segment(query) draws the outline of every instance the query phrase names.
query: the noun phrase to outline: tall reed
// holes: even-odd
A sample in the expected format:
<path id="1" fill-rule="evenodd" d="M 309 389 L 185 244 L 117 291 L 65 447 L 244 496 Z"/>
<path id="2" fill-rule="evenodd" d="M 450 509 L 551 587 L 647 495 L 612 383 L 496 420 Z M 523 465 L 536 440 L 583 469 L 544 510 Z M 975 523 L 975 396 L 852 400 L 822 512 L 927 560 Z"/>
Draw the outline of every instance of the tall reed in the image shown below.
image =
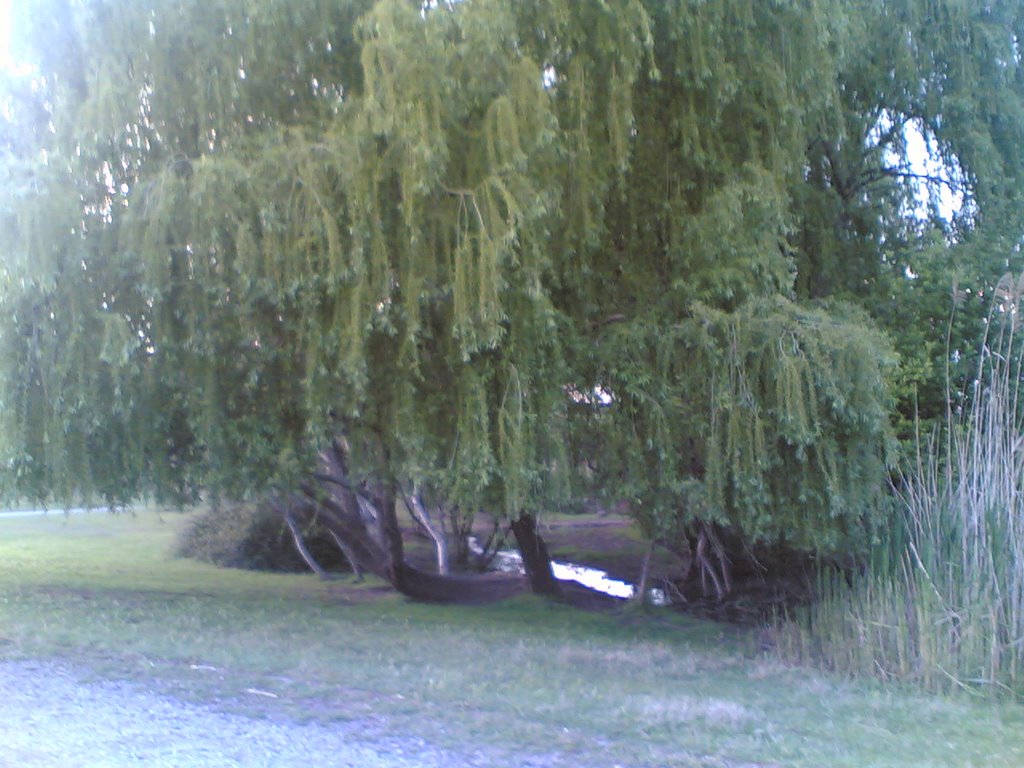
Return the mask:
<path id="1" fill-rule="evenodd" d="M 799 615 L 777 626 L 778 648 L 785 658 L 816 663 L 841 672 L 917 682 L 928 689 L 1010 693 L 1024 698 L 1024 405 L 1021 401 L 1022 374 L 1021 335 L 1024 279 L 1006 275 L 999 283 L 981 351 L 979 368 L 962 401 L 967 405 L 957 414 L 951 406 L 941 432 L 919 440 L 893 487 L 898 509 L 897 520 L 883 535 L 865 568 L 859 573 L 824 572 L 820 577 L 818 601 Z"/>

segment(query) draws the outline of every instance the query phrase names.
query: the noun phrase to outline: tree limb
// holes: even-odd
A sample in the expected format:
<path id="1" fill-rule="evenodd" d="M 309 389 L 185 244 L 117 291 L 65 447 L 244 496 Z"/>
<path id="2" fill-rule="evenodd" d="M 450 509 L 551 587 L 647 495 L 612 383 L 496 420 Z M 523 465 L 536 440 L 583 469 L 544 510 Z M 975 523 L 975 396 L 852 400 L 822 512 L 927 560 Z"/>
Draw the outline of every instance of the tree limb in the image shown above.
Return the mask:
<path id="1" fill-rule="evenodd" d="M 294 516 L 289 505 L 286 504 L 283 513 L 284 520 L 291 532 L 297 550 L 302 558 L 315 574 L 322 580 L 329 580 L 333 577 L 319 564 L 306 546 L 302 532 L 295 520 Z"/>

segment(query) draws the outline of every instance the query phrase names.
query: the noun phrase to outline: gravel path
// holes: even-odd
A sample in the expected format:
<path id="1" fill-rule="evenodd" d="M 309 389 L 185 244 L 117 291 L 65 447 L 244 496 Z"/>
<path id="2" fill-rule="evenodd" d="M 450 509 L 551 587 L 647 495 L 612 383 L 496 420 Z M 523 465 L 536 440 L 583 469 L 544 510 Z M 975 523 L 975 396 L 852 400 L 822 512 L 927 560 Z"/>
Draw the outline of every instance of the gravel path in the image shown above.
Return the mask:
<path id="1" fill-rule="evenodd" d="M 118 768 L 122 766 L 181 768 L 274 767 L 443 768 L 463 764 L 461 758 L 438 751 L 416 740 L 369 745 L 352 740 L 343 727 L 273 722 L 226 714 L 149 692 L 138 686 L 120 682 L 80 683 L 71 669 L 50 662 L 0 662 L 0 768 Z"/>

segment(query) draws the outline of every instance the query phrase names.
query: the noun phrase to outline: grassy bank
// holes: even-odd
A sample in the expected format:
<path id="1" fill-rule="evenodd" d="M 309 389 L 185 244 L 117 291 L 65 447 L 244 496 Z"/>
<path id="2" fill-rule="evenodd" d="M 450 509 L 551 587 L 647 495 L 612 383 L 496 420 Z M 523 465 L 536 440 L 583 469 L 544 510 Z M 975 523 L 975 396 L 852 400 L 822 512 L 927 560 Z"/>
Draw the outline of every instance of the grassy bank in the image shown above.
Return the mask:
<path id="1" fill-rule="evenodd" d="M 409 604 L 377 584 L 322 583 L 306 575 L 274 575 L 222 570 L 168 556 L 184 518 L 147 512 L 135 516 L 98 514 L 0 519 L 0 658 L 63 657 L 95 676 L 134 678 L 172 694 L 255 715 L 347 724 L 369 739 L 412 733 L 443 747 L 472 754 L 480 764 L 510 766 L 526 764 L 588 766 L 1024 766 L 1024 710 L 1015 706 L 932 698 L 847 682 L 781 666 L 760 654 L 756 638 L 727 627 L 661 614 L 649 616 L 588 614 L 526 598 L 491 607 L 445 608 Z"/>

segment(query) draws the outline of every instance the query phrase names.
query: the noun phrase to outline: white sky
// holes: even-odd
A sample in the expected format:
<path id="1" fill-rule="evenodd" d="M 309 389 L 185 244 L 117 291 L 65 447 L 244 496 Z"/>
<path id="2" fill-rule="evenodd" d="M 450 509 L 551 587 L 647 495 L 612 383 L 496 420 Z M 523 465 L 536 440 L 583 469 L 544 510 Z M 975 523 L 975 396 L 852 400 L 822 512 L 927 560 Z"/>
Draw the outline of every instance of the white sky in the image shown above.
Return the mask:
<path id="1" fill-rule="evenodd" d="M 11 66 L 11 62 L 9 52 L 9 35 L 11 0 L 0 0 L 0 67 L 7 69 Z"/>

